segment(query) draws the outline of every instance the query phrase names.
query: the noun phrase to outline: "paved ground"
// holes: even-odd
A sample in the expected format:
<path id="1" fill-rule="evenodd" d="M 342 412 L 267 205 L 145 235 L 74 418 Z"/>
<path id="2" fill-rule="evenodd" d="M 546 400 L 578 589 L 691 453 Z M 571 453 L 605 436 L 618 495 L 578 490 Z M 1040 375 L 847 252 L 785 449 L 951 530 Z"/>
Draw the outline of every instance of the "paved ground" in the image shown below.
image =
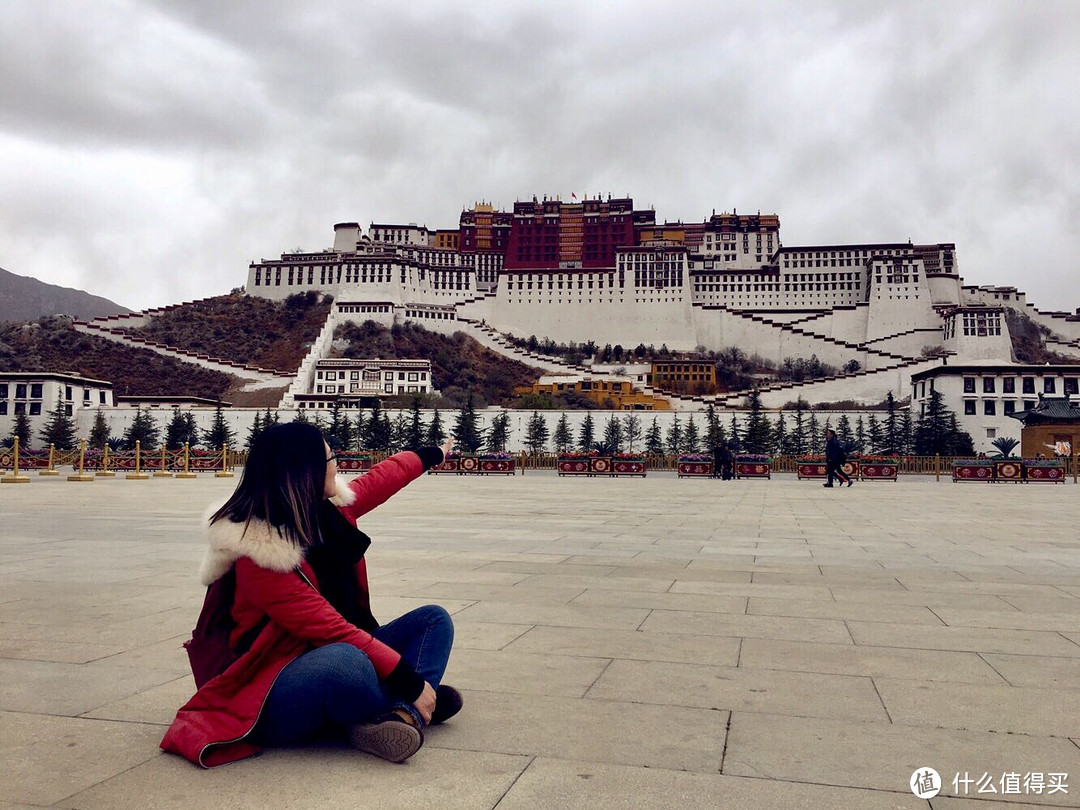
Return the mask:
<path id="1" fill-rule="evenodd" d="M 1013 800 L 1013 807 L 1080 804 L 1080 499 L 1078 486 L 953 484 L 919 479 L 830 491 L 791 478 L 723 483 L 652 475 L 646 480 L 563 479 L 535 473 L 515 478 L 424 477 L 360 523 L 375 541 L 369 556 L 377 614 L 385 619 L 427 602 L 443 603 L 455 616 L 458 638 L 447 679 L 466 693 L 466 710 L 447 726 L 430 731 L 424 750 L 400 767 L 333 746 L 273 752 L 207 773 L 156 749 L 165 726 L 193 689 L 181 648 L 203 598 L 195 574 L 202 547 L 195 520 L 207 501 L 225 495 L 236 481 L 100 480 L 88 485 L 37 477 L 30 485 L 0 486 L 0 807 L 117 808 L 602 808 L 915 808 L 988 810 L 982 799 Z M 920 800 L 907 787 L 914 769 L 935 767 L 951 794 L 954 774 L 993 778 L 998 793 Z M 1007 773 L 1067 773 L 1068 792 L 1002 794 Z"/>

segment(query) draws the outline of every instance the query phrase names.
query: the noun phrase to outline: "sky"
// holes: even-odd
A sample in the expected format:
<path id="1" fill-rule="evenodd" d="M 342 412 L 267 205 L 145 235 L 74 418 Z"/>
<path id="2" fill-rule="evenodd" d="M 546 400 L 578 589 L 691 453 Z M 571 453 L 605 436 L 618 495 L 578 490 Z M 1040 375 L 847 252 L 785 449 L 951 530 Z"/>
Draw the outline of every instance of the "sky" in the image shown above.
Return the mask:
<path id="1" fill-rule="evenodd" d="M 714 211 L 777 213 L 786 246 L 878 242 L 954 243 L 965 283 L 1018 286 L 1040 310 L 1080 308 L 1080 1 L 947 0 L 911 2 L 693 2 L 315 2 L 220 0 L 6 0 L 0 4 L 0 268 L 81 289 L 138 309 L 220 294 L 244 284 L 250 261 L 332 246 L 334 222 L 397 222 L 456 228 L 461 209 L 482 200 L 503 208 L 534 196 L 630 195 L 638 207 L 655 207 L 658 220 L 701 222 Z"/>

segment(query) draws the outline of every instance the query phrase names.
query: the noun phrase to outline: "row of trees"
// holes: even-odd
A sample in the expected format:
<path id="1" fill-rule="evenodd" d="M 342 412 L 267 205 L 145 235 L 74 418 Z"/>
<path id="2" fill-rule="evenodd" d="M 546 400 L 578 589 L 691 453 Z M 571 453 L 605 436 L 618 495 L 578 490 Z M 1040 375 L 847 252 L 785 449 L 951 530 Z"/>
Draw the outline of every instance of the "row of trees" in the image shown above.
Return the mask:
<path id="1" fill-rule="evenodd" d="M 848 452 L 909 455 L 973 455 L 972 437 L 958 428 L 956 415 L 944 406 L 941 394 L 935 390 L 918 420 L 913 420 L 908 408 L 899 407 L 890 392 L 880 419 L 875 413 L 852 421 L 847 414 L 823 420 L 799 398 L 793 414 L 772 419 L 763 411 L 758 393 L 750 395 L 750 412 L 741 426 L 737 416 L 725 427 L 711 404 L 698 421 L 692 413 L 684 420 L 677 412 L 664 432 L 656 415 L 647 429 L 636 412 L 611 416 L 600 426 L 590 412 L 575 432 L 564 412 L 552 432 L 542 414 L 535 410 L 527 422 L 524 443 L 530 453 L 554 452 L 644 452 L 649 454 L 710 452 L 722 443 L 746 453 L 798 455 L 824 452 L 824 430 L 832 428 Z M 336 405 L 326 417 L 318 412 L 313 420 L 335 450 L 395 451 L 426 445 L 441 445 L 450 434 L 460 452 L 503 452 L 509 440 L 510 416 L 505 410 L 496 416 L 485 430 L 480 427 L 472 395 L 468 396 L 448 431 L 437 408 L 428 422 L 422 418 L 420 398 L 414 399 L 410 413 L 400 412 L 393 420 L 377 400 L 369 411 L 360 411 L 353 417 Z M 218 406 L 209 429 L 198 431 L 193 413 L 175 410 L 165 430 L 164 444 L 172 451 L 187 445 L 220 448 L 223 444 L 236 445 L 235 435 Z M 98 410 L 88 443 L 93 448 L 132 449 L 138 440 L 144 448 L 158 447 L 161 433 L 150 409 L 139 409 L 121 439 L 113 440 L 102 412 Z M 65 450 L 75 447 L 75 425 L 61 400 L 39 435 L 44 443 Z M 264 414 L 257 411 L 245 441 L 248 449 L 261 431 L 280 420 L 268 407 Z M 29 446 L 29 424 L 23 413 L 16 418 L 15 433 L 24 447 Z M 302 411 L 295 418 L 309 421 Z"/>

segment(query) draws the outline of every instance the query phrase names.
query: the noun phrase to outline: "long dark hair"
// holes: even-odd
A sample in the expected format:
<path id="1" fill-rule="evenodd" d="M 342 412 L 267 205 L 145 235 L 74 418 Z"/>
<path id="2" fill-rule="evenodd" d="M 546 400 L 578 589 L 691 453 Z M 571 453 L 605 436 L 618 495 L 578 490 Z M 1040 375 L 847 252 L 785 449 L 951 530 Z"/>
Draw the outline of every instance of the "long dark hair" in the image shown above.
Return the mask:
<path id="1" fill-rule="evenodd" d="M 327 464 L 323 435 L 317 428 L 307 423 L 292 422 L 272 425 L 259 434 L 252 444 L 242 477 L 232 496 L 210 519 L 211 524 L 225 518 L 245 525 L 245 530 L 252 520 L 262 520 L 278 528 L 285 537 L 302 547 L 314 546 L 322 541 L 317 513 L 323 499 Z"/>

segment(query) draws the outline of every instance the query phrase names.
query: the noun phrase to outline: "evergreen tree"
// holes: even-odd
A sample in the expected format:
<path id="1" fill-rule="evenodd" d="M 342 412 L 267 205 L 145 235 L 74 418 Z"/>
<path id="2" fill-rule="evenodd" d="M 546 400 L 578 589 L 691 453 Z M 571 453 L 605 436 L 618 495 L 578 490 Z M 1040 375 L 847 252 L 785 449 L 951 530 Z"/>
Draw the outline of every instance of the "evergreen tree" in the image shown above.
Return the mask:
<path id="1" fill-rule="evenodd" d="M 697 453 L 700 448 L 700 437 L 698 428 L 695 422 L 693 414 L 691 414 L 686 425 L 683 438 L 683 452 L 690 453 Z"/>
<path id="2" fill-rule="evenodd" d="M 423 438 L 424 428 L 421 416 L 421 401 L 419 397 L 414 397 L 411 408 L 409 425 L 405 440 L 405 447 L 408 449 L 414 449 L 420 447 L 423 443 Z"/>
<path id="3" fill-rule="evenodd" d="M 358 408 L 355 418 L 351 426 L 350 435 L 350 449 L 361 451 L 369 449 L 367 441 L 368 437 L 368 423 L 362 409 Z"/>
<path id="4" fill-rule="evenodd" d="M 331 408 L 330 423 L 325 436 L 328 445 L 335 451 L 348 449 L 351 437 L 351 426 L 347 414 L 343 414 L 340 400 L 335 398 Z"/>
<path id="5" fill-rule="evenodd" d="M 310 423 L 305 412 L 302 408 L 298 408 L 294 416 L 293 422 L 305 423 L 303 424 Z"/>
<path id="6" fill-rule="evenodd" d="M 326 433 L 328 427 L 321 411 L 316 410 L 313 418 L 311 424 L 324 434 Z"/>
<path id="7" fill-rule="evenodd" d="M 96 409 L 94 422 L 89 437 L 88 446 L 93 449 L 100 450 L 104 450 L 110 437 L 110 430 L 102 410 Z"/>
<path id="8" fill-rule="evenodd" d="M 557 453 L 565 453 L 571 451 L 573 447 L 573 436 L 569 427 L 567 414 L 564 412 L 560 417 L 553 435 L 553 442 Z"/>
<path id="9" fill-rule="evenodd" d="M 233 430 L 224 418 L 222 406 L 220 404 L 216 407 L 214 418 L 209 429 L 203 433 L 203 443 L 208 449 L 219 450 L 227 444 L 231 447 L 235 447 L 235 439 Z"/>
<path id="10" fill-rule="evenodd" d="M 56 408 L 49 412 L 47 422 L 39 434 L 45 446 L 54 445 L 57 450 L 69 450 L 74 447 L 76 438 L 76 428 L 73 420 L 67 413 L 67 406 L 63 400 L 62 396 L 58 395 Z"/>
<path id="11" fill-rule="evenodd" d="M 594 433 L 595 427 L 593 418 L 591 413 L 587 413 L 585 420 L 582 423 L 578 441 L 578 447 L 581 452 L 592 452 L 595 438 Z"/>
<path id="12" fill-rule="evenodd" d="M 458 414 L 452 433 L 456 444 L 461 448 L 462 452 L 475 453 L 482 446 L 482 438 L 478 427 L 474 404 L 474 395 L 469 391 L 466 401 L 462 406 Z"/>
<path id="13" fill-rule="evenodd" d="M 762 410 L 759 392 L 755 390 L 749 395 L 750 413 L 741 443 L 744 451 L 748 453 L 759 454 L 769 454 L 771 443 L 771 428 Z"/>
<path id="14" fill-rule="evenodd" d="M 856 452 L 861 453 L 866 452 L 866 444 L 867 440 L 866 427 L 863 416 L 860 414 L 856 422 L 854 442 L 854 448 Z"/>
<path id="15" fill-rule="evenodd" d="M 280 415 L 276 410 L 272 412 L 269 406 L 267 406 L 262 425 L 264 430 L 272 424 L 278 424 L 280 421 Z"/>
<path id="16" fill-rule="evenodd" d="M 706 448 L 710 452 L 720 444 L 718 433 L 719 435 L 720 424 L 713 404 L 710 402 L 706 410 L 705 442 Z"/>
<path id="17" fill-rule="evenodd" d="M 895 399 L 891 390 L 886 395 L 886 416 L 883 428 L 884 450 L 887 452 L 897 452 L 897 446 L 899 443 L 899 424 Z"/>
<path id="18" fill-rule="evenodd" d="M 913 438 L 913 427 L 910 409 L 905 407 L 901 414 L 901 419 L 900 438 L 901 446 L 897 449 L 901 454 L 908 455 L 912 453 L 914 441 Z"/>
<path id="19" fill-rule="evenodd" d="M 180 445 L 175 444 L 178 431 L 183 429 L 184 425 L 183 418 L 177 408 L 167 428 L 166 437 L 166 447 L 171 450 L 179 449 Z M 263 429 L 263 422 L 261 413 L 256 411 L 253 421 L 246 438 L 245 446 L 250 451 L 255 440 Z"/>
<path id="20" fill-rule="evenodd" d="M 849 416 L 845 412 L 838 421 L 836 431 L 838 440 L 842 448 L 849 453 L 854 451 L 854 438 L 851 427 Z"/>
<path id="21" fill-rule="evenodd" d="M 404 411 L 399 411 L 392 424 L 391 435 L 391 448 L 395 453 L 405 448 L 409 430 L 409 419 Z"/>
<path id="22" fill-rule="evenodd" d="M 490 452 L 504 452 L 509 439 L 510 419 L 508 411 L 503 411 L 495 416 L 487 433 L 485 444 L 486 449 Z M 544 437 L 546 443 L 547 436 Z"/>
<path id="23" fill-rule="evenodd" d="M 815 412 L 811 409 L 808 424 L 808 438 L 811 452 L 817 454 L 823 453 L 824 439 L 821 428 Z"/>
<path id="24" fill-rule="evenodd" d="M 378 445 L 382 414 L 382 402 L 377 398 L 373 401 L 369 416 L 363 419 L 363 424 L 358 428 L 361 431 L 360 438 L 362 448 L 367 450 L 376 451 L 381 449 Z"/>
<path id="25" fill-rule="evenodd" d="M 868 418 L 867 439 L 867 452 L 870 454 L 878 454 L 883 444 L 883 436 L 881 428 L 877 420 L 876 415 L 872 413 Z"/>
<path id="26" fill-rule="evenodd" d="M 604 443 L 611 453 L 616 453 L 621 452 L 623 441 L 623 434 L 621 422 L 616 415 L 612 414 L 605 425 Z"/>
<path id="27" fill-rule="evenodd" d="M 641 418 L 632 412 L 625 415 L 623 422 L 623 434 L 625 441 L 627 452 L 634 453 L 634 444 L 642 437 L 641 428 Z"/>
<path id="28" fill-rule="evenodd" d="M 173 451 L 181 449 L 188 432 L 188 427 L 184 412 L 183 414 L 178 407 L 173 409 L 172 415 L 166 427 L 165 444 L 168 450 Z M 249 433 L 248 440 L 248 449 L 255 435 L 261 430 L 259 412 L 256 412 L 255 423 L 260 425 L 257 429 L 253 426 L 253 433 Z"/>
<path id="29" fill-rule="evenodd" d="M 24 411 L 16 412 L 11 437 L 18 438 L 20 449 L 25 450 L 30 448 L 30 442 L 31 428 L 29 420 Z"/>
<path id="30" fill-rule="evenodd" d="M 183 435 L 183 443 L 187 443 L 190 449 L 199 445 L 199 432 L 194 414 L 190 411 L 185 414 L 184 421 L 185 431 Z"/>
<path id="31" fill-rule="evenodd" d="M 788 438 L 785 417 L 782 412 L 778 415 L 778 419 L 773 434 L 773 445 L 775 453 L 779 455 L 784 455 L 788 453 Z"/>
<path id="32" fill-rule="evenodd" d="M 741 452 L 742 444 L 742 434 L 738 420 L 737 414 L 732 417 L 730 429 L 730 441 L 733 445 L 735 452 Z"/>
<path id="33" fill-rule="evenodd" d="M 434 408 L 432 419 L 427 428 L 426 437 L 427 444 L 431 446 L 441 446 L 447 438 L 445 430 L 442 425 L 441 417 L 438 408 Z"/>
<path id="34" fill-rule="evenodd" d="M 132 421 L 124 435 L 124 448 L 134 450 L 136 441 L 138 441 L 142 450 L 146 451 L 157 446 L 159 431 L 158 427 L 149 409 L 137 409 Z"/>
<path id="35" fill-rule="evenodd" d="M 788 452 L 794 456 L 802 456 L 808 454 L 810 446 L 805 417 L 806 403 L 800 396 L 796 402 L 796 407 L 793 427 L 788 438 Z"/>
<path id="36" fill-rule="evenodd" d="M 379 423 L 378 436 L 379 445 L 378 449 L 382 451 L 391 451 L 393 427 L 389 417 L 389 413 L 384 410 L 381 419 Z"/>
<path id="37" fill-rule="evenodd" d="M 544 452 L 549 436 L 549 430 L 546 423 L 546 419 L 537 412 L 539 411 L 534 411 L 528 422 L 527 427 L 525 441 L 526 446 L 531 454 L 536 455 Z"/>
<path id="38" fill-rule="evenodd" d="M 683 430 L 679 420 L 678 413 L 676 412 L 667 432 L 666 441 L 666 447 L 668 454 L 677 455 L 682 451 L 683 443 Z"/>
<path id="39" fill-rule="evenodd" d="M 645 437 L 646 453 L 654 456 L 663 455 L 664 451 L 661 428 L 658 423 L 658 417 L 655 416 Z"/>

